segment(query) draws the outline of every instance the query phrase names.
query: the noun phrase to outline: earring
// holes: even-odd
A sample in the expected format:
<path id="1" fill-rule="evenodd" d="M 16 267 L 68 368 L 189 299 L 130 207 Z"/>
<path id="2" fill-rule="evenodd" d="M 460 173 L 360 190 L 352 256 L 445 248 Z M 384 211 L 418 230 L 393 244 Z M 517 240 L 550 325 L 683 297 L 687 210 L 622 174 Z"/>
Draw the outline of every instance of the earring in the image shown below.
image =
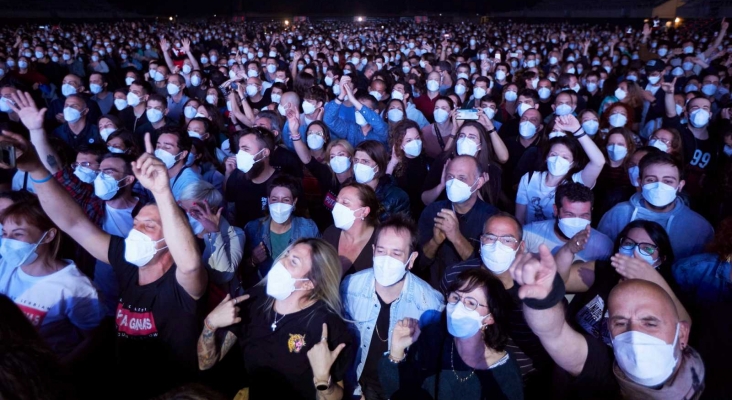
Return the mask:
<path id="1" fill-rule="evenodd" d="M 361 220 L 364 221 L 364 217 L 361 217 Z"/>

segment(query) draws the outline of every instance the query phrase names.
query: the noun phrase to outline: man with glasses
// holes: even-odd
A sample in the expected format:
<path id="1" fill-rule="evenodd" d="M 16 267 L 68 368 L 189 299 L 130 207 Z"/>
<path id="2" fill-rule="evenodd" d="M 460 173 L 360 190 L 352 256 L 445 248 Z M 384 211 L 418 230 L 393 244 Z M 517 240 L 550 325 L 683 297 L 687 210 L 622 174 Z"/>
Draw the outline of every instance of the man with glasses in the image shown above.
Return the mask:
<path id="1" fill-rule="evenodd" d="M 598 230 L 614 240 L 626 225 L 633 220 L 642 219 L 656 222 L 662 226 L 668 234 L 671 242 L 675 257 L 679 259 L 701 253 L 704 249 L 706 244 L 711 242 L 714 233 L 711 225 L 700 215 L 689 208 L 677 195 L 685 185 L 685 181 L 681 177 L 682 166 L 678 159 L 666 153 L 660 152 L 652 152 L 642 158 L 639 165 L 640 173 L 639 181 L 641 192 L 634 194 L 629 201 L 618 204 L 605 214 L 599 223 Z"/>
<path id="2" fill-rule="evenodd" d="M 509 337 L 513 340 L 506 346 L 515 356 L 525 380 L 548 382 L 550 375 L 551 360 L 538 339 L 530 330 L 523 316 L 520 299 L 518 293 L 519 286 L 514 281 L 510 274 L 509 269 L 516 256 L 526 252 L 526 244 L 522 239 L 524 234 L 521 224 L 511 213 L 498 212 L 486 220 L 480 238 L 480 256 L 457 264 L 447 269 L 440 283 L 440 289 L 444 294 L 461 272 L 472 269 L 485 268 L 500 280 L 510 296 L 512 300 L 506 311 L 510 316 L 508 320 Z M 533 384 L 526 387 L 545 387 L 541 384 Z M 456 300 L 448 298 L 448 302 Z"/>
<path id="3" fill-rule="evenodd" d="M 400 214 L 395 214 L 380 225 L 374 233 L 375 238 L 373 246 L 373 267 L 347 276 L 341 284 L 341 294 L 347 319 L 366 322 L 350 325 L 355 330 L 354 335 L 361 343 L 356 364 L 356 375 L 352 384 L 356 396 L 362 395 L 369 399 L 386 399 L 382 390 L 378 375 L 378 362 L 391 347 L 391 333 L 398 321 L 407 317 L 418 320 L 421 329 L 428 325 L 439 322 L 444 305 L 443 296 L 427 283 L 410 272 L 418 255 L 416 226 L 411 220 Z"/>
<path id="4" fill-rule="evenodd" d="M 553 253 L 570 241 L 570 247 L 575 255 L 575 260 L 587 261 L 606 260 L 612 255 L 613 243 L 606 235 L 590 227 L 594 197 L 591 189 L 581 184 L 572 182 L 558 186 L 555 195 L 554 215 L 558 216 L 554 220 L 538 221 L 524 226 L 524 239 L 527 252 L 537 254 L 540 245 L 545 244 Z"/>

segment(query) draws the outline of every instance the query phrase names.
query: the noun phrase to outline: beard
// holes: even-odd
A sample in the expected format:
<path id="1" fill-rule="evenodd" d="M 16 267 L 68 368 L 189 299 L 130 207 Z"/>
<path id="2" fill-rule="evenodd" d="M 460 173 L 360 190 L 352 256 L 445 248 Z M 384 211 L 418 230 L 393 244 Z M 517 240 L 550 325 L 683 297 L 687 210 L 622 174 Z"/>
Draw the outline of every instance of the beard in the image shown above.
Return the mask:
<path id="1" fill-rule="evenodd" d="M 262 161 L 264 160 L 258 160 L 258 161 L 254 163 L 252 167 L 249 171 L 245 173 L 246 177 L 248 180 L 252 180 L 262 174 L 265 168 L 265 166 L 263 162 Z"/>

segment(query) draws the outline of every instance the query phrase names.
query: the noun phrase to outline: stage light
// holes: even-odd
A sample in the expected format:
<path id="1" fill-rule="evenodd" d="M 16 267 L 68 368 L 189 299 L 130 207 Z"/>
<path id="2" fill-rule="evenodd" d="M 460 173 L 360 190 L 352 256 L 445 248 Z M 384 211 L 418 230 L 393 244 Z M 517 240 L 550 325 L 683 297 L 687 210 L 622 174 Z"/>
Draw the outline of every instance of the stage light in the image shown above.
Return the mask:
<path id="1" fill-rule="evenodd" d="M 363 18 L 362 17 L 358 17 L 358 21 L 361 22 L 363 21 Z"/>
<path id="2" fill-rule="evenodd" d="M 287 27 L 289 24 L 289 20 L 285 20 L 284 22 Z"/>
<path id="3" fill-rule="evenodd" d="M 681 22 L 681 19 L 678 17 L 676 17 L 674 21 L 677 25 L 678 24 Z"/>
<path id="4" fill-rule="evenodd" d="M 169 18 L 170 21 L 173 21 L 173 17 L 171 15 Z"/>

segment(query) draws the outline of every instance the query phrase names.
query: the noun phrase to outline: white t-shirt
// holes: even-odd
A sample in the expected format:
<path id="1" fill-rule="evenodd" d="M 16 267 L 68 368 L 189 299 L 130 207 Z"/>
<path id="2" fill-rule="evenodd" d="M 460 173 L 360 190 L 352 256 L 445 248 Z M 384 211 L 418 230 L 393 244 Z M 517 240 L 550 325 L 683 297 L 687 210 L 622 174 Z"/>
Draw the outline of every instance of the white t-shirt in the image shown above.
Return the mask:
<path id="1" fill-rule="evenodd" d="M 102 229 L 111 235 L 126 238 L 133 226 L 133 222 L 132 211 L 134 210 L 135 206 L 125 209 L 116 209 L 111 207 L 105 202 L 105 215 L 103 221 Z"/>
<path id="2" fill-rule="evenodd" d="M 22 171 L 18 170 L 13 177 L 11 185 L 11 189 L 14 191 L 18 191 L 23 190 L 24 183 L 28 192 L 35 193 L 33 182 L 30 180 L 30 176 L 26 173 Z"/>
<path id="3" fill-rule="evenodd" d="M 539 245 L 544 244 L 551 250 L 553 255 L 565 244 L 556 233 L 554 229 L 556 220 L 552 220 L 540 221 L 534 222 L 523 227 L 523 239 L 526 245 L 526 251 L 535 254 L 539 252 Z M 612 254 L 613 244 L 612 240 L 604 234 L 596 230 L 591 228 L 590 239 L 585 247 L 585 249 L 575 255 L 574 261 L 584 261 L 607 260 Z"/>
<path id="4" fill-rule="evenodd" d="M 553 210 L 553 206 L 555 202 L 555 196 L 556 186 L 552 187 L 546 185 L 546 178 L 548 171 L 541 172 L 527 173 L 521 178 L 518 188 L 516 203 L 527 206 L 526 224 L 536 221 L 551 220 L 555 218 Z M 572 181 L 585 185 L 581 179 L 581 171 L 572 175 Z M 531 174 L 531 180 L 528 179 Z"/>
<path id="5" fill-rule="evenodd" d="M 37 277 L 28 275 L 21 268 L 7 265 L 5 260 L 0 260 L 0 293 L 7 295 L 21 310 L 56 354 L 62 356 L 68 354 L 84 340 L 80 330 L 90 330 L 98 326 L 103 316 L 103 307 L 99 301 L 97 290 L 86 276 L 82 274 L 70 260 L 62 260 L 69 265 L 49 275 Z"/>

